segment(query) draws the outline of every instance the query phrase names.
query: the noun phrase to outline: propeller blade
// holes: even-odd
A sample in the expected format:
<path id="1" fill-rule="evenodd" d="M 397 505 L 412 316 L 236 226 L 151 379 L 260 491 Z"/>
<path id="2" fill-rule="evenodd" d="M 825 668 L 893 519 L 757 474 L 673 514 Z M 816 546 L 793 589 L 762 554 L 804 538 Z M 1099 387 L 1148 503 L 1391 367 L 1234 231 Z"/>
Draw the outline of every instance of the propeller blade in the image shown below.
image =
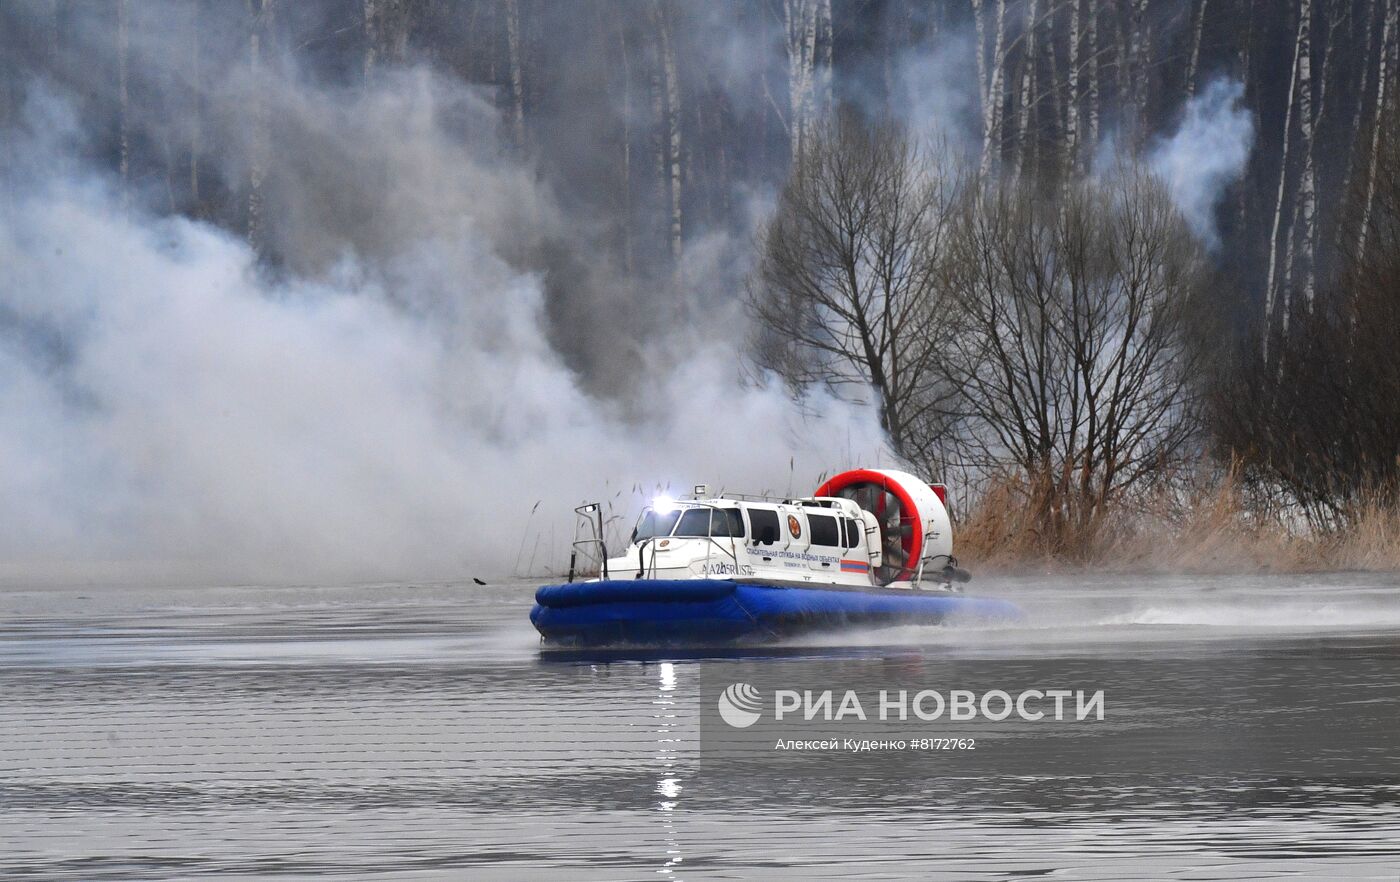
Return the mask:
<path id="1" fill-rule="evenodd" d="M 914 531 L 913 518 L 905 516 L 900 498 L 882 483 L 864 482 L 848 485 L 838 492 L 839 496 L 854 501 L 859 508 L 874 515 L 880 534 L 880 544 L 883 554 L 883 565 L 876 571 L 880 582 L 889 582 L 907 571 L 910 554 L 905 548 Z"/>

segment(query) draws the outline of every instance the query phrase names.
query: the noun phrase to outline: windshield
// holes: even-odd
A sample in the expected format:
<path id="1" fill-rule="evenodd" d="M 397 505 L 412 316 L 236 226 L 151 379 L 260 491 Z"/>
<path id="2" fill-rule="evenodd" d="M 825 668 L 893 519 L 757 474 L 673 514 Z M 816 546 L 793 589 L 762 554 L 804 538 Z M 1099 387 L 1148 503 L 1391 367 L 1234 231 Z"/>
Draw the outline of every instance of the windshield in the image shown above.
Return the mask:
<path id="1" fill-rule="evenodd" d="M 707 507 L 694 507 L 661 513 L 650 509 L 644 512 L 631 538 L 631 543 L 636 544 L 654 538 L 670 536 L 693 538 L 706 537 L 742 537 L 746 534 L 743 516 L 738 508 L 714 509 Z"/>
<path id="2" fill-rule="evenodd" d="M 681 510 L 674 510 L 667 512 L 658 512 L 648 509 L 643 515 L 632 535 L 631 540 L 633 544 L 661 536 L 669 536 L 681 514 Z"/>

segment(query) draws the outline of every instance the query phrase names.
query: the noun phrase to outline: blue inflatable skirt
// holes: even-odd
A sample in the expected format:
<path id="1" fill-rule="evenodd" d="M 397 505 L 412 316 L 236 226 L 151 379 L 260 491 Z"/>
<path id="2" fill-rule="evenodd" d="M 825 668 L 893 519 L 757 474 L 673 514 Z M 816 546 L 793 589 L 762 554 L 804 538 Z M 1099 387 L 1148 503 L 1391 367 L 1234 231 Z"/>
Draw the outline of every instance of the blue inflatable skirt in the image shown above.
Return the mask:
<path id="1" fill-rule="evenodd" d="M 1020 619 L 1021 610 L 1009 601 L 903 589 L 849 589 L 743 583 L 726 580 L 607 580 L 542 586 L 529 618 L 547 642 L 564 645 L 708 645 L 741 641 L 765 641 L 812 631 L 905 624 L 939 624 L 951 620 L 1003 621 Z"/>

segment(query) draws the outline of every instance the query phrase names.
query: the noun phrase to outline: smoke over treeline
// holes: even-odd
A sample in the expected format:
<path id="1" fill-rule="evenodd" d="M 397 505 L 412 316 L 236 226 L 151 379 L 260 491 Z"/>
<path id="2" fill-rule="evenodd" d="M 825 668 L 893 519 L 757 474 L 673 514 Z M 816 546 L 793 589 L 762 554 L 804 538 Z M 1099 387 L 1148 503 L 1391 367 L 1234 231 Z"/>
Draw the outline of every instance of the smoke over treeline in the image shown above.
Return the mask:
<path id="1" fill-rule="evenodd" d="M 378 0 L 250 0 L 246 3 L 22 0 L 0 6 L 0 118 L 5 216 L 0 222 L 0 450 L 5 456 L 0 553 L 21 574 L 57 561 L 156 561 L 213 577 L 380 576 L 510 570 L 531 507 L 562 508 L 607 487 L 625 502 L 635 482 L 713 480 L 754 489 L 802 490 L 823 470 L 889 457 L 873 394 L 808 388 L 802 401 L 745 356 L 755 318 L 742 305 L 758 236 L 793 165 L 839 107 L 871 121 L 894 119 L 988 176 L 1053 184 L 1131 154 L 1160 173 L 1225 280 L 1218 292 L 1235 333 L 1280 317 L 1334 268 L 1337 224 L 1370 175 L 1368 145 L 1396 68 L 1396 0 L 1313 0 L 1281 7 L 1252 0 L 976 0 L 942 3 L 788 0 L 719 3 Z"/>
<path id="2" fill-rule="evenodd" d="M 839 104 L 903 118 L 919 129 L 936 129 L 988 166 L 1043 176 L 1092 165 L 1107 141 L 1144 149 L 1180 128 L 1190 100 L 1222 76 L 1238 82 L 1256 130 L 1245 173 L 1214 209 L 1241 291 L 1241 310 L 1263 305 L 1271 261 L 1277 288 L 1285 271 L 1314 275 L 1331 259 L 1327 239 L 1364 163 L 1364 144 L 1396 70 L 1395 4 L 1386 0 L 1317 0 L 1279 5 L 1250 0 L 1119 0 L 971 0 L 941 3 L 810 0 L 685 4 L 647 0 L 558 4 L 528 0 L 346 0 L 89 4 L 29 0 L 6 7 L 4 118 L 14 121 L 36 76 L 75 102 L 95 158 L 160 209 L 208 219 L 251 238 L 266 260 L 301 272 L 334 259 L 337 247 L 374 248 L 373 206 L 399 185 L 402 168 L 353 168 L 361 154 L 287 96 L 281 87 L 292 75 L 337 98 L 335 106 L 351 116 L 363 90 L 409 66 L 470 85 L 497 110 L 498 128 L 455 131 L 465 140 L 496 138 L 501 153 L 544 181 L 568 219 L 567 230 L 540 231 L 533 216 L 517 218 L 525 239 L 510 235 L 513 261 L 545 272 L 551 341 L 589 381 L 624 382 L 607 329 L 639 339 L 670 323 L 634 305 L 638 294 L 702 315 L 735 279 L 716 286 L 700 272 L 675 285 L 676 265 L 713 235 L 747 231 L 758 201 L 779 184 L 812 126 Z M 309 197 L 328 209 L 336 228 L 314 231 L 299 210 Z M 1210 163 L 1218 152 L 1203 144 L 1195 159 Z M 335 178 L 334 192 L 301 190 Z"/>

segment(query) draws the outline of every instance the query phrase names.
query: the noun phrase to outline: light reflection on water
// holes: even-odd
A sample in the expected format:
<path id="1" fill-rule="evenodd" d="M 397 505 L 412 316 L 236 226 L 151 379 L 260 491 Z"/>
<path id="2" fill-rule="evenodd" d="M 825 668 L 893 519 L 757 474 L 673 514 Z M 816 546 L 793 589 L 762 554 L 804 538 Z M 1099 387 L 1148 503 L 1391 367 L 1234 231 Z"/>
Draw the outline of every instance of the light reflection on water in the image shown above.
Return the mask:
<path id="1" fill-rule="evenodd" d="M 746 654 L 542 655 L 526 620 L 531 586 L 436 585 L 290 589 L 7 591 L 0 600 L 0 879 L 314 876 L 425 878 L 1002 878 L 1048 874 L 1075 879 L 1395 876 L 1400 863 L 1398 781 L 1197 779 L 1189 775 L 917 779 L 724 774 L 698 763 L 698 675 L 705 665 L 729 665 L 736 675 L 801 661 L 915 663 L 922 658 L 1089 656 L 1130 659 L 1154 653 L 1314 651 L 1335 644 L 1375 648 L 1374 678 L 1392 680 L 1400 633 L 1400 585 L 1384 576 L 1321 577 L 1004 580 L 980 591 L 1013 596 L 1033 613 L 1020 628 L 869 631 Z"/>
<path id="2" fill-rule="evenodd" d="M 670 876 L 683 860 L 676 832 L 674 815 L 683 789 L 681 778 L 676 776 L 677 752 L 682 741 L 678 730 L 675 695 L 677 676 L 675 664 L 663 661 L 657 667 L 659 686 L 656 702 L 657 742 L 657 758 L 660 762 L 660 777 L 655 792 L 662 798 L 657 804 L 661 817 L 666 849 L 666 859 L 658 873 Z"/>

